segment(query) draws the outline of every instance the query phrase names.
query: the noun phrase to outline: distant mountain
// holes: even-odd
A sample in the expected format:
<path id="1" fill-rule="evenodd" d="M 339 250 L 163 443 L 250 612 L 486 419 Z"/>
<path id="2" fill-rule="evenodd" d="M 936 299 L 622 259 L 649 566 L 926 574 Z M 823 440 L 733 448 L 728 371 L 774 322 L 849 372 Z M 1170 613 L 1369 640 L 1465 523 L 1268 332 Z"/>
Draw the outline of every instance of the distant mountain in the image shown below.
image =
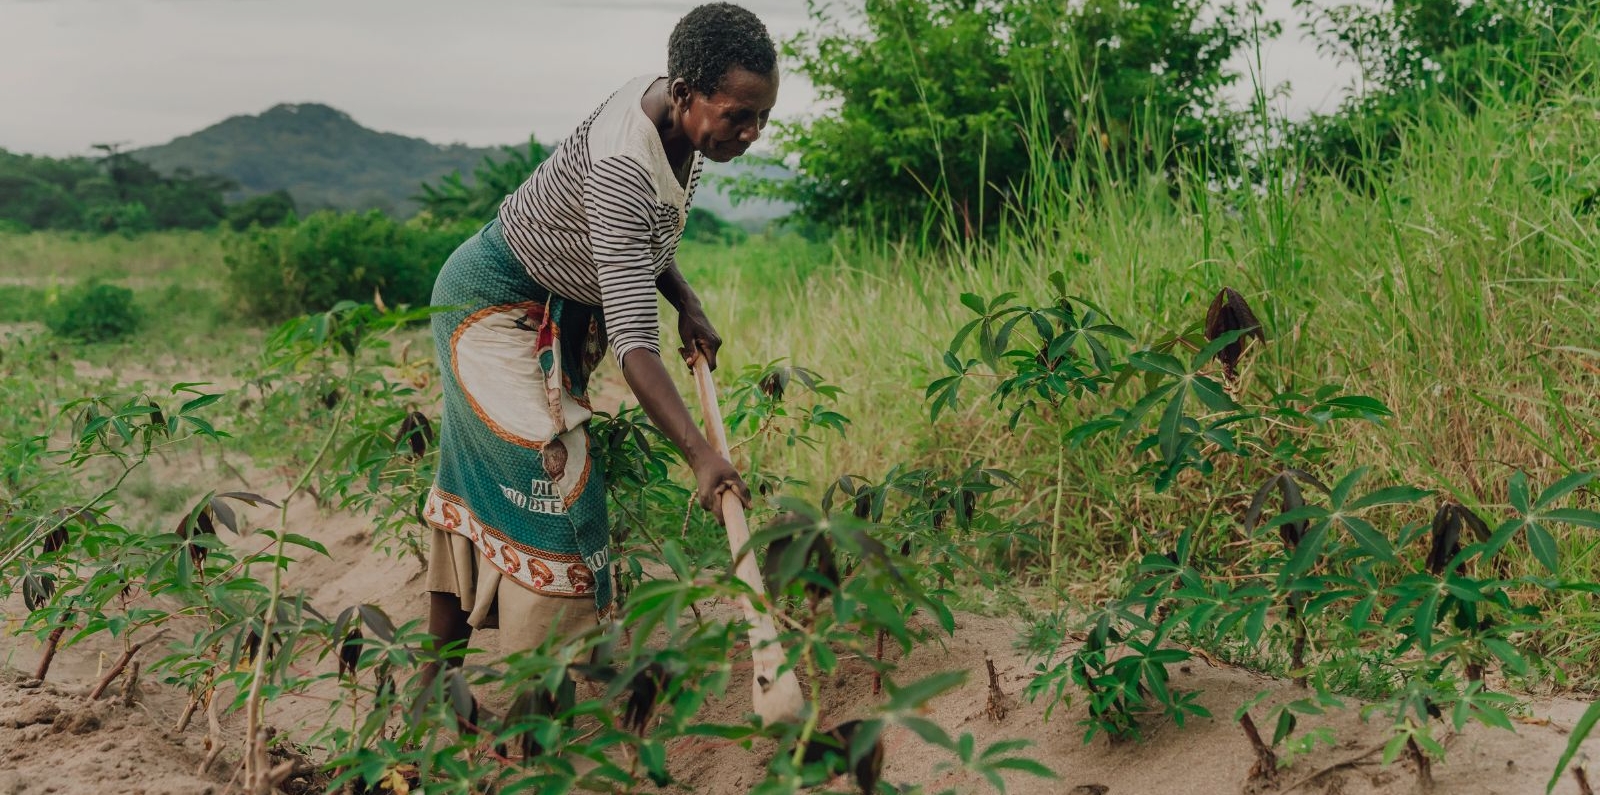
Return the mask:
<path id="1" fill-rule="evenodd" d="M 441 146 L 419 138 L 375 131 L 363 126 L 342 111 L 320 104 L 280 104 L 259 115 L 234 116 L 202 130 L 161 145 L 132 151 L 133 156 L 166 173 L 181 168 L 228 177 L 241 185 L 236 198 L 287 189 L 303 213 L 322 208 L 357 210 L 376 208 L 407 217 L 418 209 L 410 198 L 420 192 L 420 184 L 460 170 L 466 176 L 485 155 L 500 155 L 500 149 L 455 145 Z"/>
<path id="2" fill-rule="evenodd" d="M 458 171 L 470 182 L 473 169 L 485 155 L 504 160 L 502 148 L 435 144 L 422 139 L 368 129 L 340 110 L 321 104 L 279 104 L 259 115 L 235 116 L 169 143 L 131 151 L 132 156 L 168 174 L 179 168 L 224 176 L 240 184 L 232 200 L 286 188 L 302 213 L 325 208 L 344 210 L 380 209 L 402 217 L 414 214 L 418 207 L 411 199 L 420 192 L 420 185 Z M 697 196 L 695 205 L 746 226 L 755 227 L 788 213 L 787 205 L 763 201 L 744 202 L 735 207 L 727 197 L 720 177 L 732 177 L 752 171 L 767 177 L 772 167 L 734 165 L 707 164 L 711 178 Z"/>

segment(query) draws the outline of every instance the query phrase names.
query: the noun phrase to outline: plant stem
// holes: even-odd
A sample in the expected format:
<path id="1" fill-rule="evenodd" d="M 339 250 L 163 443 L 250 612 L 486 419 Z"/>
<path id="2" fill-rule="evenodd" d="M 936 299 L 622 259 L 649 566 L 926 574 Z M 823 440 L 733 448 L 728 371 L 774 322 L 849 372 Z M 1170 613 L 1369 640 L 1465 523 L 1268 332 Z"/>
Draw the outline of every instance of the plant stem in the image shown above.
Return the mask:
<path id="1" fill-rule="evenodd" d="M 1248 780 L 1272 782 L 1277 778 L 1278 761 L 1272 748 L 1264 742 L 1249 713 L 1245 712 L 1240 717 L 1239 722 L 1252 746 L 1257 758 L 1249 773 Z"/>
<path id="2" fill-rule="evenodd" d="M 885 631 L 881 629 L 877 631 L 877 647 L 875 660 L 881 664 L 884 655 Z M 872 691 L 873 696 L 881 693 L 882 685 L 882 673 L 881 666 L 874 668 Z"/>
<path id="3" fill-rule="evenodd" d="M 265 739 L 261 734 L 262 703 L 261 691 L 265 677 L 266 660 L 270 655 L 273 625 L 281 598 L 283 574 L 286 563 L 285 552 L 289 507 L 294 496 L 305 487 L 332 446 L 344 423 L 351 400 L 340 401 L 340 408 L 329 431 L 317 453 L 304 469 L 282 503 L 278 536 L 274 548 L 274 576 L 262 630 L 262 648 L 255 658 L 247 701 L 247 719 L 245 765 L 247 790 L 254 795 L 271 792 L 267 779 L 269 772 L 264 768 L 265 754 L 259 746 L 264 745 Z M 352 363 L 344 384 L 347 395 L 355 367 Z"/>
<path id="4" fill-rule="evenodd" d="M 1000 688 L 998 676 L 992 657 L 985 652 L 985 665 L 987 670 L 989 687 L 986 708 L 986 713 L 991 720 L 997 723 L 1004 720 L 1008 712 L 1005 702 L 1005 694 Z"/>
<path id="5" fill-rule="evenodd" d="M 797 767 L 801 764 L 807 746 L 817 727 L 820 717 L 820 697 L 821 677 L 817 675 L 809 642 L 804 648 L 804 658 L 810 683 L 811 697 L 811 709 L 795 747 L 792 758 L 792 763 Z"/>
<path id="6" fill-rule="evenodd" d="M 1417 767 L 1418 787 L 1421 792 L 1428 793 L 1434 791 L 1434 781 L 1431 774 L 1431 764 L 1427 757 L 1417 744 L 1414 738 L 1408 738 L 1407 743 L 1408 753 Z"/>
<path id="7" fill-rule="evenodd" d="M 131 663 L 131 667 L 124 682 L 122 692 L 123 706 L 131 708 L 134 704 L 134 697 L 141 666 L 139 662 L 135 660 Z"/>
<path id="8" fill-rule="evenodd" d="M 43 655 L 34 675 L 34 679 L 44 680 L 52 663 L 62 637 L 67 628 L 67 623 L 55 628 L 49 635 Z"/>
<path id="9" fill-rule="evenodd" d="M 1059 562 L 1060 558 L 1059 549 L 1062 532 L 1061 516 L 1064 490 L 1065 439 L 1064 437 L 1058 450 L 1056 472 L 1056 485 L 1052 521 L 1050 553 L 1050 583 L 1052 591 L 1056 593 L 1059 605 L 1060 596 L 1058 584 Z"/>
<path id="10" fill-rule="evenodd" d="M 1299 607 L 1299 599 L 1291 594 L 1287 610 L 1287 618 L 1292 622 L 1294 629 L 1294 638 L 1291 653 L 1291 669 L 1297 672 L 1293 681 L 1296 687 L 1306 688 L 1308 683 L 1308 677 L 1304 672 L 1304 659 L 1307 642 L 1307 631 L 1305 623 L 1301 618 Z"/>
<path id="11" fill-rule="evenodd" d="M 98 700 L 116 677 L 121 674 L 136 653 L 145 645 L 141 642 L 133 645 L 126 650 L 122 656 L 101 679 L 87 697 L 91 701 Z"/>

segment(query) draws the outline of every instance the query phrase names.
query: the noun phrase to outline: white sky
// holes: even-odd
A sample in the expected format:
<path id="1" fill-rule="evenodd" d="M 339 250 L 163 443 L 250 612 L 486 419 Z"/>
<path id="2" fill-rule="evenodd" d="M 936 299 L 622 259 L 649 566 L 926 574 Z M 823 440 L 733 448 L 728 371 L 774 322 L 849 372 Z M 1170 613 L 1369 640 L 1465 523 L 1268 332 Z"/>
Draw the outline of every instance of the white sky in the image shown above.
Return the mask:
<path id="1" fill-rule="evenodd" d="M 259 113 L 280 102 L 320 102 L 339 108 L 367 127 L 447 142 L 488 145 L 520 142 L 531 132 L 544 141 L 563 137 L 616 87 L 637 74 L 664 69 L 666 38 L 676 20 L 698 0 L 0 0 L 0 149 L 50 155 L 85 154 L 91 143 L 116 141 L 135 146 L 158 144 L 234 115 Z M 1321 59 L 1291 22 L 1283 39 L 1263 47 L 1264 73 L 1269 86 L 1290 80 L 1295 88 L 1287 109 L 1296 116 L 1313 108 L 1332 109 L 1351 73 Z M 780 39 L 806 26 L 805 0 L 744 0 Z M 800 79 L 784 81 L 776 116 L 791 119 L 815 109 L 813 93 Z M 1291 0 L 1267 0 L 1267 17 L 1289 19 Z"/>

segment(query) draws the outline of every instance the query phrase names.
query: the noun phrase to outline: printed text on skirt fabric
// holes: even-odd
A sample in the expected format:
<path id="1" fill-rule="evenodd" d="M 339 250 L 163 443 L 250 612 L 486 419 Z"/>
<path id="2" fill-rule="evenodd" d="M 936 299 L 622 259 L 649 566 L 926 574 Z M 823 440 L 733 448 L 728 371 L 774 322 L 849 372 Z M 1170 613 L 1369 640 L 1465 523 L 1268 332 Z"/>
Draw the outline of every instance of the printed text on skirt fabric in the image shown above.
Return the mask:
<path id="1" fill-rule="evenodd" d="M 432 304 L 448 308 L 432 316 L 432 328 L 444 395 L 438 472 L 424 509 L 424 519 L 436 532 L 428 589 L 458 593 L 474 627 L 493 624 L 493 593 L 508 586 L 486 580 L 509 580 L 539 596 L 562 600 L 543 607 L 578 608 L 577 600 L 591 600 L 596 619 L 609 613 L 613 594 L 603 474 L 591 455 L 587 424 L 592 412 L 585 395 L 590 375 L 605 353 L 605 335 L 600 308 L 557 297 L 533 281 L 506 245 L 497 219 L 459 247 L 446 263 L 436 283 Z M 437 546 L 447 533 L 469 540 L 477 555 L 471 584 L 436 568 L 466 569 Z M 509 618 L 502 612 L 497 621 L 506 627 Z"/>

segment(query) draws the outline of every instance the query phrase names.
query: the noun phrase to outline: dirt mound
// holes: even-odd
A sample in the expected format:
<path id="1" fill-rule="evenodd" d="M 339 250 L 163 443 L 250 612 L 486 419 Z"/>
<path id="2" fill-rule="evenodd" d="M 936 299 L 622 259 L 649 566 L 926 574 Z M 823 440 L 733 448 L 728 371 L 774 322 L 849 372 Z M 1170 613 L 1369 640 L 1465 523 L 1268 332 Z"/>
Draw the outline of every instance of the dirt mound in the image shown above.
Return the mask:
<path id="1" fill-rule="evenodd" d="M 1254 756 L 1233 715 L 1238 706 L 1265 689 L 1271 705 L 1305 696 L 1290 683 L 1195 659 L 1173 671 L 1172 687 L 1196 691 L 1212 718 L 1192 720 L 1183 728 L 1155 720 L 1143 743 L 1082 743 L 1082 704 L 1063 705 L 1045 722 L 1043 705 L 1021 697 L 1035 666 L 1016 647 L 1021 624 L 1011 619 L 958 614 L 955 636 L 921 646 L 898 662 L 895 681 L 905 683 L 942 671 L 968 671 L 966 685 L 930 702 L 926 716 L 954 737 L 971 732 L 978 752 L 1001 740 L 1026 739 L 1034 745 L 1024 753 L 1057 773 L 1055 781 L 1007 773 L 1007 793 L 1024 795 L 1143 795 L 1186 793 L 1229 795 L 1244 792 Z M 131 708 L 121 704 L 119 692 L 92 704 L 84 696 L 99 674 L 96 659 L 121 651 L 104 638 L 92 638 L 58 656 L 48 683 L 33 686 L 16 673 L 0 675 L 0 793 L 223 793 L 225 781 L 196 775 L 204 749 L 205 721 L 198 720 L 182 735 L 170 731 L 187 700 L 185 693 L 153 681 L 142 684 Z M 382 606 L 398 624 L 424 615 L 418 563 L 408 556 L 387 558 L 371 549 L 371 525 L 358 517 L 322 512 L 303 496 L 290 507 L 290 525 L 326 545 L 332 558 L 304 554 L 288 571 L 288 590 L 302 590 L 326 613 L 360 601 Z M 1515 733 L 1473 725 L 1444 739 L 1449 758 L 1432 766 L 1438 792 L 1465 795 L 1532 795 L 1541 791 L 1586 703 L 1567 700 L 1535 701 Z M 1416 772 L 1407 761 L 1379 765 L 1386 726 L 1382 715 L 1363 723 L 1355 707 L 1301 722 L 1298 735 L 1326 725 L 1335 739 L 1296 758 L 1269 792 L 1324 793 L 1331 795 L 1399 795 L 1416 791 Z M 706 795 L 742 795 L 758 782 L 774 749 L 770 744 L 743 745 L 706 737 L 683 737 L 667 745 L 675 786 Z M 897 786 L 922 785 L 927 791 L 992 792 L 988 782 L 902 728 L 886 732 L 884 781 Z M 877 701 L 866 664 L 856 661 L 820 687 L 824 728 L 867 714 Z M 327 716 L 327 693 L 277 698 L 267 708 L 268 723 L 302 739 Z M 727 698 L 708 701 L 700 717 L 716 723 L 739 723 L 750 709 L 749 659 L 736 660 Z M 242 729 L 238 715 L 224 714 L 225 750 L 212 775 L 226 779 L 236 767 Z M 0 660 L 31 670 L 40 648 L 27 637 L 2 635 Z M 995 719 L 985 661 L 994 662 L 1004 715 Z M 488 657 L 502 650 L 492 629 L 473 638 Z M 702 615 L 725 618 L 736 613 L 731 604 L 702 604 Z M 0 615 L 22 615 L 19 598 L 0 605 Z M 1574 795 L 1579 787 L 1569 776 L 1554 791 Z M 243 548 L 264 543 L 254 537 L 237 541 Z M 1264 721 L 1265 703 L 1255 713 Z"/>
<path id="2" fill-rule="evenodd" d="M 1263 690 L 1273 693 L 1256 711 L 1259 721 L 1271 705 L 1305 697 L 1292 683 L 1194 659 L 1173 671 L 1172 688 L 1200 691 L 1199 701 L 1214 717 L 1189 721 L 1183 728 L 1156 720 L 1142 743 L 1083 742 L 1083 706 L 1059 707 L 1046 723 L 1043 702 L 1029 703 L 1022 695 L 1034 668 L 1015 647 L 1019 627 L 1011 620 L 959 614 L 955 637 L 919 648 L 898 663 L 897 681 L 906 682 L 946 670 L 969 671 L 965 685 L 933 701 L 926 716 L 954 737 L 971 732 L 978 750 L 1001 740 L 1026 739 L 1034 744 L 1025 753 L 1057 773 L 1055 780 L 1007 774 L 1008 795 L 1230 795 L 1295 791 L 1304 795 L 1408 795 L 1417 791 L 1415 767 L 1404 761 L 1380 765 L 1387 725 L 1381 715 L 1362 722 L 1358 704 L 1319 718 L 1302 718 L 1298 736 L 1324 726 L 1333 730 L 1333 745 L 1320 745 L 1280 772 L 1277 787 L 1247 787 L 1247 777 L 1255 757 L 1241 728 L 1233 720 L 1234 710 Z M 1534 795 L 1541 792 L 1567 741 L 1568 730 L 1587 705 L 1577 701 L 1535 702 L 1515 733 L 1474 724 L 1444 739 L 1449 758 L 1432 766 L 1437 792 L 1455 795 Z M 750 791 L 772 750 L 683 737 L 668 746 L 674 774 L 694 792 L 709 795 L 738 795 Z M 960 769 L 949 753 L 925 744 L 905 729 L 890 729 L 885 736 L 884 780 L 898 785 L 917 784 L 929 791 L 994 792 L 983 778 Z M 879 696 L 872 696 L 870 672 L 864 667 L 823 684 L 824 727 L 864 715 Z M 734 722 L 749 709 L 747 667 L 729 685 L 730 698 L 708 704 L 701 714 L 707 721 Z M 1004 717 L 992 719 L 985 657 L 995 663 Z M 1577 794 L 1577 783 L 1566 777 L 1553 792 Z M 1600 739 L 1585 746 L 1600 751 Z"/>
<path id="3" fill-rule="evenodd" d="M 1157 722 L 1142 743 L 1082 743 L 1082 706 L 1061 707 L 1046 723 L 1042 705 L 1021 698 L 1033 668 L 1013 647 L 1018 627 L 1010 620 L 958 614 L 958 633 L 941 644 L 926 645 L 900 660 L 896 680 L 906 682 L 941 671 L 968 670 L 967 684 L 931 702 L 926 716 L 953 736 L 971 732 L 979 751 L 997 741 L 1021 738 L 1033 741 L 1026 753 L 1058 774 L 1054 781 L 1007 774 L 1007 792 L 1021 795 L 1198 793 L 1287 792 L 1287 785 L 1304 783 L 1294 792 L 1339 795 L 1399 795 L 1417 792 L 1415 769 L 1407 762 L 1379 765 L 1385 726 L 1381 716 L 1364 723 L 1355 708 L 1302 722 L 1301 734 L 1323 725 L 1334 730 L 1334 744 L 1318 746 L 1280 774 L 1279 786 L 1246 790 L 1246 776 L 1255 758 L 1232 712 L 1259 691 L 1271 690 L 1270 704 L 1304 696 L 1290 683 L 1196 660 L 1174 671 L 1172 686 L 1201 691 L 1200 701 L 1215 717 L 1190 721 L 1184 728 Z M 195 775 L 203 753 L 204 729 L 198 725 L 179 735 L 170 731 L 172 713 L 183 695 L 157 683 L 145 684 L 131 709 L 111 697 L 91 704 L 85 698 L 94 670 L 78 662 L 54 670 L 51 676 L 74 684 L 28 683 L 15 671 L 0 676 L 0 793 L 224 793 L 221 780 Z M 1516 733 L 1473 725 L 1445 739 L 1449 759 L 1432 766 L 1438 792 L 1465 795 L 1532 795 L 1541 791 L 1585 703 L 1560 700 L 1534 703 Z M 706 795 L 742 795 L 758 782 L 774 747 L 759 742 L 752 747 L 704 737 L 682 737 L 667 745 L 676 784 Z M 921 784 L 927 791 L 992 792 L 985 779 L 960 769 L 954 758 L 898 728 L 886 732 L 884 780 L 896 785 Z M 860 663 L 822 684 L 823 727 L 864 715 L 875 701 L 869 669 Z M 735 724 L 749 711 L 749 666 L 736 661 L 728 697 L 710 701 L 700 715 L 704 720 Z M 325 702 L 312 697 L 284 697 L 270 705 L 271 720 L 296 734 L 308 729 Z M 994 660 L 1005 716 L 992 718 L 985 657 Z M 403 578 L 395 577 L 378 601 L 416 604 Z M 238 748 L 236 720 L 227 720 L 230 752 Z M 1566 777 L 1554 792 L 1577 795 L 1577 783 Z M 233 770 L 237 754 L 225 753 L 216 770 Z M 707 615 L 730 612 L 729 606 L 706 604 Z"/>
<path id="4" fill-rule="evenodd" d="M 132 708 L 123 703 L 121 694 L 92 702 L 87 699 L 87 689 L 28 681 L 22 673 L 0 670 L 0 795 L 102 793 L 114 792 L 132 795 L 208 795 L 222 790 L 221 782 L 196 774 L 203 755 L 201 736 L 193 733 L 174 735 L 141 709 L 136 691 Z"/>

